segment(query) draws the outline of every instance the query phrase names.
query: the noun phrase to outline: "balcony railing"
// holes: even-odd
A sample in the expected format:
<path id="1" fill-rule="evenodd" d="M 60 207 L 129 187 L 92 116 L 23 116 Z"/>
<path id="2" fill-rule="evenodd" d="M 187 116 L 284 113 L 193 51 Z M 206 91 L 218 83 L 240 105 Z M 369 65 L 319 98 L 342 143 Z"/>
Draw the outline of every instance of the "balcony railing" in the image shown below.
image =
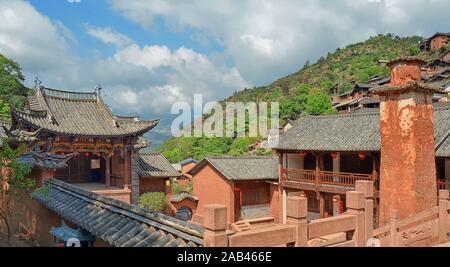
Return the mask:
<path id="1" fill-rule="evenodd" d="M 299 183 L 305 183 L 313 185 L 322 186 L 349 187 L 354 187 L 356 180 L 374 181 L 374 174 L 362 174 L 352 173 L 334 172 L 315 170 L 291 169 L 283 169 L 284 178 L 286 182 Z"/>
<path id="2" fill-rule="evenodd" d="M 440 181 L 439 182 L 439 189 L 442 190 L 446 190 L 450 189 L 450 180 L 442 180 Z"/>

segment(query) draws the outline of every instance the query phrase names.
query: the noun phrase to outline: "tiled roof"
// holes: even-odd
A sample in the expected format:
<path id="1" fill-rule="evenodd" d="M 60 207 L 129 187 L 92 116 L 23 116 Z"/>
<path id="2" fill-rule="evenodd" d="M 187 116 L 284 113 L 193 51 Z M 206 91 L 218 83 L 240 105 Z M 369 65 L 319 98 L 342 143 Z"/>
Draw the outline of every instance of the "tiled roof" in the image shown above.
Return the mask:
<path id="1" fill-rule="evenodd" d="M 416 91 L 426 92 L 437 93 L 441 93 L 444 91 L 443 90 L 437 87 L 435 87 L 431 85 L 420 82 L 412 81 L 410 81 L 406 83 L 401 85 L 395 86 L 393 86 L 390 84 L 383 85 L 375 88 L 371 89 L 371 92 L 378 95 L 383 95 L 390 92 L 403 92 L 408 91 L 412 89 Z"/>
<path id="2" fill-rule="evenodd" d="M 32 193 L 33 198 L 48 208 L 56 213 L 64 219 L 73 223 L 113 246 L 122 247 L 170 247 L 203 246 L 203 228 L 197 225 L 185 222 L 169 216 L 133 205 L 91 192 L 82 189 L 58 180 L 53 179 L 46 182 L 44 187 Z"/>
<path id="3" fill-rule="evenodd" d="M 197 164 L 198 162 L 198 161 L 192 158 L 188 158 L 178 163 L 182 166 L 183 166 L 190 163 L 194 163 Z"/>
<path id="4" fill-rule="evenodd" d="M 30 165 L 31 167 L 35 167 L 55 169 L 65 168 L 68 166 L 67 163 L 76 153 L 73 153 L 65 155 L 59 155 L 46 152 L 38 152 L 32 151 L 23 154 L 17 158 L 17 162 Z"/>
<path id="5" fill-rule="evenodd" d="M 171 198 L 171 202 L 175 202 L 176 203 L 180 202 L 185 199 L 190 199 L 194 201 L 198 201 L 198 198 L 190 193 L 188 192 L 183 191 L 177 194 L 172 196 Z"/>
<path id="6" fill-rule="evenodd" d="M 317 116 L 303 116 L 297 120 L 295 126 L 284 133 L 280 135 L 279 141 L 276 148 L 282 150 L 298 150 L 321 151 L 379 151 L 381 146 L 380 131 L 380 117 L 379 110 L 375 111 L 370 109 L 366 112 L 335 115 Z M 434 124 L 437 156 L 450 156 L 450 103 L 439 103 L 434 105 L 434 114 L 435 120 Z"/>
<path id="7" fill-rule="evenodd" d="M 259 156 L 234 157 L 228 156 L 223 156 L 221 157 L 207 157 L 190 170 L 188 174 L 193 175 L 203 168 L 206 164 L 210 164 L 221 173 L 229 180 L 274 180 L 278 179 L 278 159 L 273 157 Z"/>
<path id="8" fill-rule="evenodd" d="M 139 135 L 148 131 L 158 124 L 158 120 L 144 121 L 140 121 L 131 118 L 125 119 L 121 117 L 113 116 L 109 109 L 96 92 L 92 93 L 84 93 L 63 91 L 41 87 L 36 91 L 36 95 L 28 98 L 27 109 L 24 111 L 12 110 L 13 117 L 24 122 L 29 125 L 36 128 L 42 128 L 49 132 L 68 135 L 93 136 L 116 136 Z"/>
<path id="9" fill-rule="evenodd" d="M 140 177 L 176 177 L 181 175 L 164 156 L 160 153 L 140 153 L 137 158 L 138 167 L 137 172 Z"/>

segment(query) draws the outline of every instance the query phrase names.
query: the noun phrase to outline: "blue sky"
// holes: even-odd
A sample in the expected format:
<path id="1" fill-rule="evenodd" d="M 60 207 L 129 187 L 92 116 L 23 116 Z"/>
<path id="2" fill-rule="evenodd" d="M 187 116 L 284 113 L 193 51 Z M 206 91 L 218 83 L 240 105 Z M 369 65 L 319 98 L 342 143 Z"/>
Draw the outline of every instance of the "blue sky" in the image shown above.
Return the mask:
<path id="1" fill-rule="evenodd" d="M 307 60 L 314 61 L 339 47 L 361 41 L 380 33 L 392 33 L 402 36 L 420 35 L 429 36 L 436 32 L 450 32 L 448 17 L 450 7 L 447 0 L 345 0 L 338 1 L 318 0 L 245 0 L 212 1 L 207 0 L 25 0 L 0 0 L 0 53 L 18 62 L 22 67 L 27 79 L 27 85 L 31 85 L 37 74 L 45 86 L 78 91 L 89 91 L 99 84 L 103 87 L 103 97 L 114 112 L 125 115 L 138 114 L 144 119 L 161 118 L 163 122 L 153 132 L 156 139 L 166 138 L 170 129 L 172 104 L 178 101 L 192 102 L 194 94 L 201 94 L 204 101 L 217 101 L 245 88 L 268 84 L 301 68 Z"/>
<path id="2" fill-rule="evenodd" d="M 96 50 L 101 52 L 103 56 L 109 56 L 113 55 L 115 51 L 113 47 L 93 38 L 86 33 L 85 24 L 100 27 L 108 27 L 125 34 L 140 45 L 145 45 L 150 42 L 155 45 L 165 45 L 173 51 L 183 45 L 203 54 L 208 54 L 214 51 L 223 51 L 223 48 L 216 42 L 211 42 L 207 45 L 203 45 L 193 39 L 192 35 L 196 33 L 196 30 L 188 27 L 182 31 L 173 31 L 167 27 L 164 22 L 164 17 L 160 16 L 155 18 L 155 23 L 151 30 L 146 30 L 135 23 L 122 16 L 119 12 L 114 10 L 109 6 L 107 1 L 101 0 L 87 0 L 77 3 L 72 3 L 68 1 L 32 0 L 29 2 L 41 13 L 46 15 L 52 19 L 60 21 L 77 37 L 77 53 L 88 61 L 92 55 L 92 51 Z"/>

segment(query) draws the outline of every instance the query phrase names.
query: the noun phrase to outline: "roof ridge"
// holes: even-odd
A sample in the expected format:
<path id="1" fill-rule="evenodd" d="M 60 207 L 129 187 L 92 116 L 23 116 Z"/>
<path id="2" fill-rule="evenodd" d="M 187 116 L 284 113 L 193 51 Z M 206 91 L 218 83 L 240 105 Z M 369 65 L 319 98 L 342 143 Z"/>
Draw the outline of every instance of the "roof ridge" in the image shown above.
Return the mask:
<path id="1" fill-rule="evenodd" d="M 97 95 L 97 93 L 95 92 L 84 92 L 76 91 L 72 91 L 57 89 L 46 87 L 42 87 L 39 89 L 42 89 L 50 91 L 65 93 L 72 94 L 84 94 Z"/>
<path id="2" fill-rule="evenodd" d="M 219 156 L 205 157 L 205 159 L 262 159 L 273 158 L 275 157 L 269 156 L 258 156 L 250 155 L 236 156 L 232 156 L 222 155 L 224 156 Z"/>
<path id="3" fill-rule="evenodd" d="M 303 119 L 304 118 L 306 117 L 316 119 L 321 119 L 337 117 L 344 117 L 363 116 L 374 115 L 378 115 L 381 113 L 378 111 L 369 111 L 371 112 L 367 112 L 361 113 L 362 112 L 348 113 L 344 113 L 325 115 L 304 115 Z M 301 116 L 300 118 L 302 118 Z"/>

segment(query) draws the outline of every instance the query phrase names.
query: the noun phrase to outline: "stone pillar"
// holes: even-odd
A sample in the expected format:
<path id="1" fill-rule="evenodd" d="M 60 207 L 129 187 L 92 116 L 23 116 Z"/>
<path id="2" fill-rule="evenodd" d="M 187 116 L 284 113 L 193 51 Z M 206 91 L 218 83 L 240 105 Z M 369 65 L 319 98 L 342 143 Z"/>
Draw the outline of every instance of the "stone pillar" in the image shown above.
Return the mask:
<path id="1" fill-rule="evenodd" d="M 340 211 L 340 207 L 341 199 L 339 195 L 335 195 L 334 197 L 333 195 L 333 216 L 337 216 L 341 213 Z"/>
<path id="2" fill-rule="evenodd" d="M 448 233 L 449 229 L 450 216 L 448 212 L 448 208 L 450 208 L 449 190 L 440 190 L 439 193 L 439 208 L 438 229 L 438 234 L 439 242 L 444 242 L 448 240 Z"/>
<path id="3" fill-rule="evenodd" d="M 372 89 L 374 94 L 380 95 L 380 123 L 381 145 L 380 186 L 380 226 L 389 223 L 391 210 L 395 209 L 399 211 L 400 219 L 408 216 L 430 208 L 437 205 L 437 192 L 435 158 L 434 119 L 432 100 L 433 93 L 439 90 L 422 85 L 420 67 L 424 62 L 416 59 L 402 59 L 387 63 L 391 69 L 391 84 Z"/>
<path id="4" fill-rule="evenodd" d="M 354 233 L 355 247 L 362 247 L 366 246 L 365 233 L 365 227 L 364 210 L 365 202 L 364 193 L 355 191 L 346 191 L 346 200 L 347 214 L 356 215 L 356 228 Z"/>
<path id="5" fill-rule="evenodd" d="M 228 247 L 228 237 L 226 233 L 227 225 L 227 211 L 226 206 L 220 205 L 206 205 L 203 207 L 204 211 L 203 221 L 204 231 L 204 247 Z"/>
<path id="6" fill-rule="evenodd" d="M 303 197 L 293 196 L 287 197 L 287 224 L 290 224 L 296 226 L 296 238 L 295 247 L 306 247 L 308 238 L 307 223 L 307 198 Z"/>
<path id="7" fill-rule="evenodd" d="M 364 194 L 364 207 L 365 239 L 364 237 L 365 242 L 373 236 L 373 231 L 374 227 L 373 224 L 374 217 L 373 219 L 374 213 L 374 186 L 373 182 L 369 181 L 357 180 L 355 184 L 355 187 L 356 191 L 361 192 Z"/>
<path id="8" fill-rule="evenodd" d="M 390 247 L 397 247 L 399 246 L 398 239 L 397 222 L 399 221 L 399 211 L 397 210 L 393 210 L 391 211 L 390 222 L 390 233 L 389 237 L 390 241 Z"/>

